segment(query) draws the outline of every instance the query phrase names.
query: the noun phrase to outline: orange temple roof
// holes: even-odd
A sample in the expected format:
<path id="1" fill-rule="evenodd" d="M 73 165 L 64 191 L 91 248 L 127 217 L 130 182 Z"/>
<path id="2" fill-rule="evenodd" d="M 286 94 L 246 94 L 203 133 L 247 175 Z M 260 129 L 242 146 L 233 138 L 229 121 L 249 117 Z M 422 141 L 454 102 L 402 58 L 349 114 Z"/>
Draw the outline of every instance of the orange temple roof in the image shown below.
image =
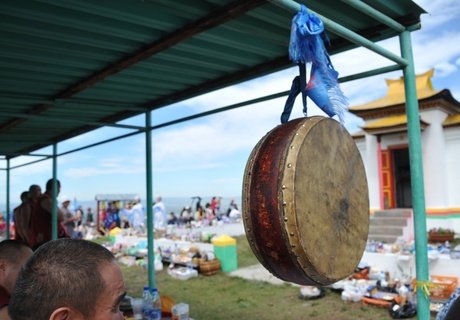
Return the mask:
<path id="1" fill-rule="evenodd" d="M 460 114 L 455 114 L 447 117 L 445 121 L 443 122 L 443 126 L 447 127 L 448 126 L 460 125 Z"/>
<path id="2" fill-rule="evenodd" d="M 386 96 L 364 104 L 353 106 L 348 109 L 351 111 L 356 111 L 373 110 L 383 108 L 390 106 L 401 104 L 405 104 L 404 85 L 404 78 L 400 77 L 399 79 L 385 79 L 388 87 Z M 435 95 L 441 91 L 439 90 L 434 90 L 432 84 L 431 79 L 434 73 L 434 68 L 424 73 L 416 76 L 416 81 L 417 97 L 419 100 L 431 97 Z"/>

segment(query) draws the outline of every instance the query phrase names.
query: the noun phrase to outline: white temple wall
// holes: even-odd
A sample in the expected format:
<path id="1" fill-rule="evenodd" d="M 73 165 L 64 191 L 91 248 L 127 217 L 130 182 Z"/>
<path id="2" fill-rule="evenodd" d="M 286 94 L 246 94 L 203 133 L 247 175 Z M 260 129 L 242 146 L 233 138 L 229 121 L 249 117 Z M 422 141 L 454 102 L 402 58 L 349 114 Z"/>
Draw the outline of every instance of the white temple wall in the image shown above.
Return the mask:
<path id="1" fill-rule="evenodd" d="M 445 156 L 446 162 L 445 166 L 446 178 L 446 188 L 447 208 L 460 208 L 460 127 L 456 126 L 451 128 L 445 128 L 444 134 L 445 138 Z"/>
<path id="2" fill-rule="evenodd" d="M 423 169 L 424 173 L 425 205 L 428 211 L 438 209 L 442 212 L 447 209 L 452 213 L 460 214 L 460 126 L 444 128 L 442 124 L 446 118 L 447 114 L 441 110 L 434 109 L 421 111 L 421 119 L 429 125 L 423 130 L 421 136 Z M 366 133 L 363 138 L 357 138 L 355 141 L 364 163 L 368 182 L 370 210 L 380 210 L 379 173 L 377 151 L 377 137 Z M 427 230 L 437 227 L 450 228 L 460 234 L 460 218 L 456 215 L 434 215 L 427 216 Z M 382 150 L 403 145 L 408 145 L 407 133 L 384 134 L 381 139 L 381 146 Z"/>
<path id="3" fill-rule="evenodd" d="M 394 133 L 392 134 L 386 134 L 382 136 L 382 140 L 381 144 L 382 146 L 382 150 L 388 149 L 390 147 L 398 146 L 408 144 L 407 135 L 406 133 Z"/>
<path id="4" fill-rule="evenodd" d="M 446 208 L 448 203 L 447 198 L 447 186 L 446 179 L 447 175 L 446 166 L 446 152 L 444 135 L 442 123 L 446 119 L 447 115 L 444 111 L 433 109 L 421 112 L 421 119 L 429 124 L 422 132 L 422 152 L 426 207 L 433 209 Z"/>

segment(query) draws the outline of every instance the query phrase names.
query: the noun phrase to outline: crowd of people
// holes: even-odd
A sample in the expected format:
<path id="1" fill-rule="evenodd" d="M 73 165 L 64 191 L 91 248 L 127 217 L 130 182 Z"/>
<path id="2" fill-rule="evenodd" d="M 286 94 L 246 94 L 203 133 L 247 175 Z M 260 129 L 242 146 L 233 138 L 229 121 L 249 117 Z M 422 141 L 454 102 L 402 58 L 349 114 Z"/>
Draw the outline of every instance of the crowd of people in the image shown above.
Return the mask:
<path id="1" fill-rule="evenodd" d="M 105 207 L 101 208 L 100 213 L 100 221 L 102 222 L 104 230 L 110 230 L 116 227 L 121 228 L 132 228 L 143 233 L 146 229 L 146 212 L 141 202 L 140 197 L 136 196 L 133 201 L 128 201 L 122 206 L 120 201 L 109 201 Z M 165 208 L 161 196 L 156 196 L 154 206 L 153 204 L 154 222 L 154 228 L 163 228 L 166 224 L 166 217 Z"/>
<path id="2" fill-rule="evenodd" d="M 192 197 L 196 202 L 196 206 L 184 206 L 177 215 L 173 210 L 166 214 L 166 208 L 161 196 L 157 196 L 152 207 L 154 226 L 155 229 L 165 229 L 167 225 L 189 225 L 193 222 L 198 222 L 204 225 L 211 225 L 217 221 L 222 221 L 227 222 L 232 221 L 236 221 L 242 217 L 234 198 L 230 202 L 227 211 L 221 211 L 221 197 L 214 197 L 202 207 L 201 201 L 201 197 Z M 132 228 L 139 231 L 145 231 L 146 221 L 146 213 L 139 197 L 135 197 L 134 201 L 129 201 L 122 205 L 116 201 L 109 201 L 104 208 L 100 209 L 100 218 L 106 231 L 116 227 L 123 228 Z"/>
<path id="3" fill-rule="evenodd" d="M 92 207 L 88 207 L 86 214 L 81 206 L 71 205 L 71 200 L 66 195 L 58 198 L 57 218 L 58 238 L 66 237 L 77 239 L 83 239 L 89 228 L 93 228 L 94 232 L 105 234 L 114 228 L 131 228 L 141 233 L 146 232 L 147 218 L 146 210 L 142 204 L 141 198 L 137 196 L 132 201 L 110 201 L 104 202 L 97 216 L 93 215 Z M 41 244 L 51 239 L 52 196 L 53 178 L 46 183 L 45 193 L 38 184 L 31 185 L 27 191 L 22 192 L 20 196 L 21 204 L 13 210 L 13 232 L 17 240 L 34 249 L 38 248 Z M 228 222 L 237 221 L 242 217 L 235 199 L 231 200 L 227 209 L 222 211 L 221 206 L 222 197 L 213 197 L 203 206 L 200 197 L 192 197 L 195 206 L 184 206 L 178 214 L 171 211 L 168 215 L 161 196 L 156 196 L 152 208 L 154 229 L 164 229 L 169 225 L 188 226 L 196 222 L 202 225 L 212 225 L 218 221 Z M 0 216 L 0 232 L 7 227 L 2 216 Z M 60 182 L 56 179 L 56 192 L 58 197 L 61 187 Z M 96 224 L 100 230 L 95 230 Z"/>
<path id="4" fill-rule="evenodd" d="M 192 197 L 197 200 L 196 205 L 194 213 L 191 206 L 183 207 L 178 217 L 174 212 L 170 212 L 168 217 L 167 224 L 170 225 L 190 225 L 193 221 L 201 223 L 203 225 L 211 225 L 217 221 L 225 221 L 223 222 L 235 221 L 242 217 L 234 198 L 232 199 L 226 212 L 221 212 L 221 197 L 212 197 L 210 202 L 206 203 L 204 207 L 201 204 L 201 197 Z"/>
<path id="5" fill-rule="evenodd" d="M 56 195 L 60 194 L 61 185 L 59 180 L 51 179 L 47 181 L 43 194 L 41 187 L 36 184 L 31 185 L 28 191 L 21 192 L 21 204 L 14 209 L 13 219 L 15 230 L 15 239 L 31 248 L 35 250 L 43 244 L 52 239 L 52 225 L 53 205 L 52 196 L 54 185 L 56 188 Z M 61 208 L 57 208 L 57 233 L 59 238 L 69 237 L 73 236 L 67 232 L 70 231 L 70 222 L 68 212 L 65 205 Z M 76 221 L 72 218 L 73 223 Z"/>

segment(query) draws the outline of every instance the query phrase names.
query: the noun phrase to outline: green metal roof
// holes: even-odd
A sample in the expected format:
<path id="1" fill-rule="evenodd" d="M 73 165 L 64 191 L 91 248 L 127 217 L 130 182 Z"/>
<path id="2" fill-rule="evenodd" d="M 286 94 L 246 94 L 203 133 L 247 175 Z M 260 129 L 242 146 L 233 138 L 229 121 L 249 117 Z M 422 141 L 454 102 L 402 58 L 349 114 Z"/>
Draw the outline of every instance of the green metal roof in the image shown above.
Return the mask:
<path id="1" fill-rule="evenodd" d="M 28 153 L 94 129 L 105 124 L 109 124 L 195 96 L 292 66 L 287 54 L 292 12 L 270 2 L 259 0 L 100 0 L 96 1 L 82 0 L 1 0 L 0 5 L 0 155 L 9 158 Z M 373 41 L 394 37 L 398 32 L 350 6 L 347 0 L 301 1 L 316 12 Z M 366 0 L 365 3 L 406 26 L 418 25 L 423 10 L 411 1 L 393 0 Z M 357 46 L 345 39 L 329 33 L 331 43 L 329 53 L 334 54 Z"/>

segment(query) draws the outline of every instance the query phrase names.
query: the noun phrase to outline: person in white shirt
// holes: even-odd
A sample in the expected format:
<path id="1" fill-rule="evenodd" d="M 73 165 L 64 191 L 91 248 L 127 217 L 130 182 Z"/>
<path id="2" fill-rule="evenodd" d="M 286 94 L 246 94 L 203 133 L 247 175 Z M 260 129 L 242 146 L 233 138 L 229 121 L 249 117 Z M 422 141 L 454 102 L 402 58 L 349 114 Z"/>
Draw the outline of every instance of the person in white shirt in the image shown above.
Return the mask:
<path id="1" fill-rule="evenodd" d="M 153 207 L 154 224 L 154 228 L 157 229 L 162 229 L 166 227 L 167 221 L 167 216 L 165 207 L 162 201 L 162 200 L 161 196 L 157 196 L 155 200 L 155 203 Z"/>
<path id="2" fill-rule="evenodd" d="M 130 224 L 132 228 L 139 230 L 144 230 L 145 226 L 145 213 L 140 197 L 136 197 L 135 199 L 135 203 L 132 208 L 132 214 L 131 212 L 132 221 L 130 221 Z"/>

